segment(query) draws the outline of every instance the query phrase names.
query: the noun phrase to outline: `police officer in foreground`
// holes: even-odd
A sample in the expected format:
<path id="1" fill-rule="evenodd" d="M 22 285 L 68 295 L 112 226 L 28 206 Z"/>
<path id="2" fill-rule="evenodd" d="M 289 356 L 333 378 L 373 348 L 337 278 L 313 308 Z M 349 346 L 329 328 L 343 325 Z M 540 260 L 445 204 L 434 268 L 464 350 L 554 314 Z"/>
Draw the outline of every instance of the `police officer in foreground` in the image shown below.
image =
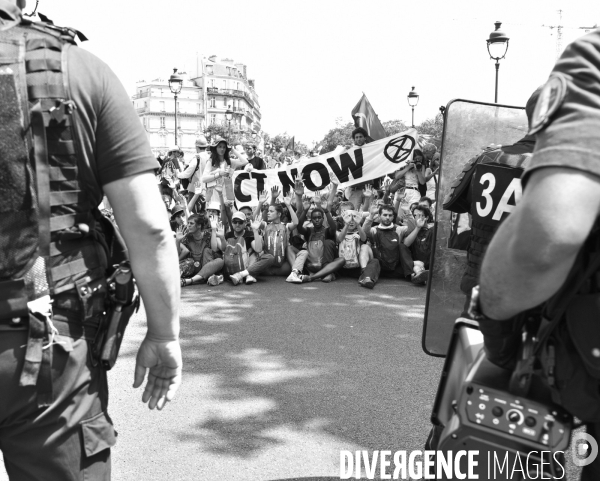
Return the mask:
<path id="1" fill-rule="evenodd" d="M 472 219 L 471 228 L 467 233 L 467 265 L 461 281 L 460 289 L 467 296 L 463 317 L 469 306 L 472 288 L 477 284 L 483 255 L 501 221 L 505 219 L 512 209 L 512 205 L 507 205 L 510 199 L 518 200 L 520 191 L 513 181 L 520 178 L 524 170 L 529 164 L 535 144 L 535 135 L 527 135 L 513 145 L 488 147 L 479 155 L 469 160 L 452 185 L 449 195 L 444 201 L 443 208 L 458 214 L 470 213 Z M 526 106 L 527 117 L 530 122 L 541 89 L 537 89 L 528 100 Z M 463 243 L 460 239 L 454 239 L 457 244 Z M 435 150 L 430 149 L 429 153 L 433 156 Z M 463 248 L 460 244 L 452 247 Z"/>
<path id="2" fill-rule="evenodd" d="M 511 346 L 521 333 L 513 320 L 519 314 L 542 304 L 543 318 L 536 354 L 554 399 L 587 424 L 587 433 L 600 441 L 600 396 L 598 371 L 600 355 L 600 284 L 598 276 L 599 243 L 598 216 L 600 209 L 600 32 L 596 30 L 572 43 L 562 55 L 542 90 L 533 115 L 530 134 L 537 134 L 537 141 L 532 160 L 522 179 L 524 190 L 522 200 L 496 233 L 488 249 L 482 265 L 479 290 L 474 290 L 471 311 L 482 327 L 489 359 L 499 364 L 504 364 L 515 354 Z M 596 459 L 582 471 L 582 480 L 600 480 L 600 458 Z"/>
<path id="3" fill-rule="evenodd" d="M 180 347 L 178 302 L 180 293 L 177 254 L 166 216 L 155 214 L 164 211 L 153 172 L 156 165 L 142 127 L 123 88 L 112 71 L 96 57 L 74 44 L 75 31 L 22 19 L 23 0 L 0 0 L 0 167 L 2 185 L 0 191 L 0 387 L 0 446 L 10 480 L 69 480 L 110 478 L 110 447 L 115 444 L 116 433 L 107 412 L 108 395 L 106 374 L 98 348 L 106 332 L 106 314 L 115 307 L 108 299 L 107 269 L 113 255 L 114 238 L 96 208 L 106 193 L 129 250 L 129 260 L 145 305 L 148 329 L 137 354 L 133 387 L 140 387 L 148 374 L 142 401 L 161 410 L 174 396 L 181 381 L 182 360 Z"/>

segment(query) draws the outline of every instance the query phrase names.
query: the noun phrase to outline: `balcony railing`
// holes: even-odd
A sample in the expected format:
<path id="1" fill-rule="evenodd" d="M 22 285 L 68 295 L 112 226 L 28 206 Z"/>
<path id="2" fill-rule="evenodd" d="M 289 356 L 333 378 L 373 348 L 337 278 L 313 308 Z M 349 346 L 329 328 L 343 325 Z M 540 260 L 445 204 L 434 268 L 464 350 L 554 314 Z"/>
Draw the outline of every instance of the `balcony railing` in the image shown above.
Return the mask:
<path id="1" fill-rule="evenodd" d="M 138 94 L 137 94 L 132 97 L 133 99 L 137 99 L 147 97 L 148 97 L 151 95 L 147 92 L 142 92 Z"/>

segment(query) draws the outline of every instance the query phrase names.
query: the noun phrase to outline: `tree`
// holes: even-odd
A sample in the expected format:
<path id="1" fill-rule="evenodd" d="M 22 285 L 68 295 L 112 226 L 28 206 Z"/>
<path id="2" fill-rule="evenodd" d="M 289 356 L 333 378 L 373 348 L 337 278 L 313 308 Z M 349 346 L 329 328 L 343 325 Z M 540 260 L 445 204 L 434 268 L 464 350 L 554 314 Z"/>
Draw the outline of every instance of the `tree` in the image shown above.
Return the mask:
<path id="1" fill-rule="evenodd" d="M 443 129 L 443 117 L 441 113 L 439 113 L 432 119 L 428 119 L 424 121 L 416 127 L 419 134 L 423 135 L 427 135 L 432 137 L 431 141 L 439 146 L 441 142 Z"/>
<path id="2" fill-rule="evenodd" d="M 321 153 L 327 153 L 332 151 L 339 145 L 346 147 L 352 146 L 351 132 L 355 129 L 354 124 L 350 122 L 344 125 L 342 123 L 342 119 L 338 118 L 336 121 L 336 127 L 330 130 L 318 144 L 322 146 Z"/>
<path id="3" fill-rule="evenodd" d="M 402 132 L 408 129 L 408 127 L 403 121 L 399 120 L 392 120 L 381 123 L 386 131 L 388 136 L 391 135 Z"/>
<path id="4" fill-rule="evenodd" d="M 353 145 L 351 137 L 352 132 L 356 126 L 351 122 L 344 124 L 341 117 L 336 120 L 336 127 L 330 130 L 318 144 L 322 146 L 321 152 L 326 153 L 333 151 L 338 145 L 347 148 Z M 439 148 L 441 141 L 443 126 L 443 118 L 441 114 L 437 114 L 433 119 L 428 119 L 415 127 L 419 135 L 425 136 L 424 141 L 433 143 Z M 405 131 L 409 128 L 402 120 L 392 120 L 381 123 L 389 136 Z"/>
<path id="5" fill-rule="evenodd" d="M 245 145 L 249 140 L 246 133 L 241 132 L 237 131 L 232 126 L 231 135 L 229 131 L 229 126 L 226 124 L 215 124 L 217 123 L 209 125 L 206 129 L 206 133 L 210 136 L 211 143 L 218 137 L 228 140 L 229 146 L 234 146 L 240 144 Z"/>
<path id="6" fill-rule="evenodd" d="M 272 145 L 272 151 L 279 153 L 282 148 L 292 150 L 291 141 L 292 136 L 286 132 L 282 134 L 278 134 L 272 138 L 268 133 L 263 133 L 263 137 L 265 141 L 265 143 L 270 142 Z M 294 145 L 294 150 L 303 154 L 308 154 L 308 147 L 303 143 L 299 141 L 295 140 Z"/>

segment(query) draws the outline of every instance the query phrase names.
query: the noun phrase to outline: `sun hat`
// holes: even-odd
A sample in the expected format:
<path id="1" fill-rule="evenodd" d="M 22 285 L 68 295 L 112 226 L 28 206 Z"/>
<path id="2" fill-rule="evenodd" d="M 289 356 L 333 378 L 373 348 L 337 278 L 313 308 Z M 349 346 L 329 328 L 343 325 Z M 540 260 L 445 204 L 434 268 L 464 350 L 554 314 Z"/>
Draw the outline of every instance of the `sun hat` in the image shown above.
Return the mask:
<path id="1" fill-rule="evenodd" d="M 215 151 L 218 144 L 222 142 L 225 143 L 226 147 L 226 151 L 230 151 L 232 147 L 229 145 L 227 140 L 219 137 L 218 137 L 213 140 L 213 141 L 210 146 L 210 150 L 214 152 Z"/>
<path id="2" fill-rule="evenodd" d="M 172 221 L 179 213 L 180 213 L 184 212 L 184 208 L 181 205 L 177 204 L 172 208 L 171 212 L 171 216 L 170 217 Z"/>
<path id="3" fill-rule="evenodd" d="M 208 142 L 205 136 L 204 135 L 200 135 L 196 140 L 195 143 L 196 147 L 198 147 L 205 148 L 209 146 Z"/>

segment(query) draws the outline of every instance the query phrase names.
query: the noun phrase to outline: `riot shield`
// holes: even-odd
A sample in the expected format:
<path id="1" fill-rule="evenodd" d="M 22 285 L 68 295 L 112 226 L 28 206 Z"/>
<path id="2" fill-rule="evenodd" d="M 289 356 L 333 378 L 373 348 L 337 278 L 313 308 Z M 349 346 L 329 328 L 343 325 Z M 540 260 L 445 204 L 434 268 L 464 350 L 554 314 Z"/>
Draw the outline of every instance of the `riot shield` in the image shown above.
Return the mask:
<path id="1" fill-rule="evenodd" d="M 524 137 L 529 129 L 524 107 L 517 107 L 483 103 L 458 99 L 448 103 L 445 111 L 435 219 L 434 238 L 429 273 L 422 342 L 425 353 L 434 356 L 445 357 L 451 336 L 454 323 L 463 311 L 466 299 L 459 286 L 466 266 L 466 247 L 468 243 L 470 224 L 468 214 L 457 215 L 442 209 L 442 205 L 450 190 L 452 184 L 467 162 L 491 144 L 512 144 Z"/>

